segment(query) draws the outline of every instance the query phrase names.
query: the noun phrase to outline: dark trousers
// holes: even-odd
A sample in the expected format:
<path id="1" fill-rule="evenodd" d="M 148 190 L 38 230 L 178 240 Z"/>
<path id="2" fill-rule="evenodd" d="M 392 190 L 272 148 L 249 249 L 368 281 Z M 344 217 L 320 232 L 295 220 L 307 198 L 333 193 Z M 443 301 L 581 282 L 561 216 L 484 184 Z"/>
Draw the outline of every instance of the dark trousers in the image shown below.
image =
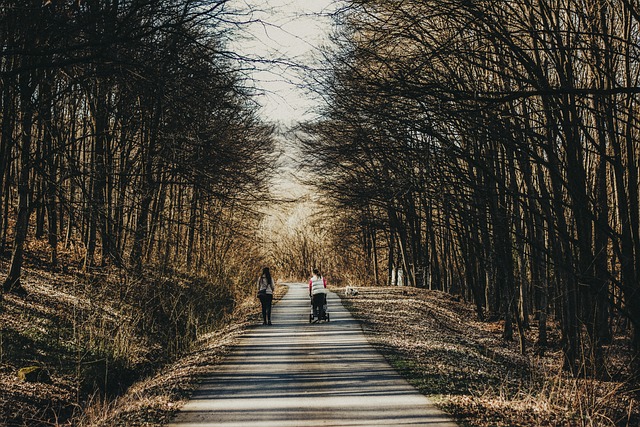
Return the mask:
<path id="1" fill-rule="evenodd" d="M 273 295 L 271 294 L 265 294 L 260 296 L 261 305 L 262 309 L 262 314 L 263 322 L 266 323 L 271 321 L 271 314 Z"/>
<path id="2" fill-rule="evenodd" d="M 324 315 L 324 311 L 323 307 L 326 302 L 326 294 L 317 294 L 312 296 L 312 304 L 313 308 L 314 316 L 315 317 L 319 319 Z"/>

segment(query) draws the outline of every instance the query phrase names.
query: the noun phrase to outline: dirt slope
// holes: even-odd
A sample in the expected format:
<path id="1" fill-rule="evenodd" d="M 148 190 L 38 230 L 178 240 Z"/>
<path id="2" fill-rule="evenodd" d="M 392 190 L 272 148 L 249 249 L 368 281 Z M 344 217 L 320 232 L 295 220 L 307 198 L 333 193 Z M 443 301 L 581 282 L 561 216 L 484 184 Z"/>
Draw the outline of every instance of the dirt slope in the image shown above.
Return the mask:
<path id="1" fill-rule="evenodd" d="M 199 338 L 201 343 L 207 337 L 215 343 L 207 355 L 212 351 L 216 357 L 241 323 L 231 319 L 234 315 L 246 321 L 249 313 L 257 310 L 257 303 L 251 300 L 239 307 L 229 292 L 199 279 L 176 274 L 164 276 L 152 273 L 134 279 L 121 270 L 101 269 L 88 273 L 71 269 L 52 271 L 29 262 L 24 271 L 23 284 L 27 295 L 4 294 L 0 306 L 0 426 L 71 426 L 91 425 L 118 407 L 119 395 L 138 393 L 141 387 L 151 396 L 163 395 L 165 389 L 172 390 L 166 401 L 178 399 L 182 394 L 182 382 L 191 383 L 199 363 L 196 352 L 189 358 L 182 359 L 169 371 L 172 376 L 141 386 L 141 379 L 153 377 Z M 39 375 L 27 382 L 19 378 L 20 369 L 33 367 L 41 370 Z M 193 366 L 186 375 L 181 374 L 180 363 Z M 141 412 L 133 418 L 143 420 L 148 416 Z M 1 263 L 0 274 L 6 271 L 7 263 Z M 227 322 L 235 327 L 224 329 Z M 172 410 L 169 403 L 163 409 Z M 135 425 L 127 421 L 120 425 Z M 225 337 L 218 340 L 217 332 Z"/>
<path id="2" fill-rule="evenodd" d="M 404 375 L 425 394 L 436 397 L 439 405 L 465 425 L 480 426 L 640 426 L 640 394 L 637 387 L 624 381 L 630 374 L 627 369 L 629 361 L 625 342 L 617 341 L 606 350 L 616 355 L 616 364 L 608 367 L 614 379 L 604 380 L 575 380 L 562 373 L 558 331 L 551 327 L 549 334 L 552 344 L 544 357 L 534 356 L 530 349 L 527 357 L 520 355 L 516 342 L 506 342 L 501 338 L 502 326 L 500 322 L 479 322 L 471 305 L 440 292 L 398 287 L 386 288 L 358 288 L 359 294 L 354 297 L 344 297 L 343 301 L 362 322 L 369 338 Z M 535 342 L 536 331 L 533 326 L 528 332 L 528 341 L 530 346 Z"/>

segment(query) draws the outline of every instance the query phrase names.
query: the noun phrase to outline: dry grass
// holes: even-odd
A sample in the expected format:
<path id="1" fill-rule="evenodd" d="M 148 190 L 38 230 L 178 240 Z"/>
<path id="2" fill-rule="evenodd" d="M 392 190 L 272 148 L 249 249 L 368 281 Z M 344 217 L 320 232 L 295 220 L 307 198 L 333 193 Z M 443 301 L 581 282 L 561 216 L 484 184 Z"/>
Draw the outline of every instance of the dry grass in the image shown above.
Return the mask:
<path id="1" fill-rule="evenodd" d="M 166 277 L 149 271 L 144 278 L 133 278 L 121 270 L 102 269 L 86 274 L 66 263 L 64 269 L 45 268 L 32 257 L 24 268 L 23 281 L 27 296 L 5 295 L 0 304 L 0 426 L 64 426 L 91 425 L 115 413 L 122 413 L 123 394 L 141 397 L 135 405 L 146 408 L 147 413 L 132 411 L 142 420 L 169 413 L 176 400 L 188 387 L 181 384 L 193 380 L 190 375 L 198 372 L 199 357 L 214 361 L 225 347 L 229 338 L 237 334 L 238 320 L 259 308 L 257 302 L 248 297 L 248 290 L 230 284 L 219 286 L 202 280 L 174 273 Z M 211 349 L 190 356 L 195 367 L 191 373 L 177 365 L 168 370 L 164 380 L 139 386 L 136 382 L 151 376 L 161 368 L 192 348 L 194 341 L 212 343 Z M 42 366 L 51 378 L 45 383 L 20 382 L 16 374 L 19 369 L 28 366 Z M 7 264 L 0 261 L 0 274 L 6 273 Z M 149 425 L 144 422 L 137 424 L 126 421 L 118 422 L 122 425 Z M 102 425 L 116 425 L 107 421 Z"/>
<path id="2" fill-rule="evenodd" d="M 384 353 L 390 362 L 422 392 L 435 398 L 441 408 L 455 417 L 461 424 L 469 426 L 615 426 L 635 427 L 640 425 L 640 393 L 637 387 L 624 381 L 629 360 L 623 342 L 618 342 L 607 349 L 614 354 L 610 371 L 616 371 L 616 380 L 573 379 L 561 371 L 561 355 L 557 347 L 558 331 L 550 330 L 550 337 L 554 342 L 545 357 L 520 355 L 515 342 L 505 342 L 501 337 L 501 323 L 479 322 L 471 305 L 459 301 L 444 293 L 411 288 L 360 288 L 358 297 L 344 297 L 343 301 L 361 322 L 371 342 Z"/>
<path id="3" fill-rule="evenodd" d="M 201 379 L 212 373 L 245 331 L 248 326 L 259 322 L 259 305 L 257 300 L 249 298 L 230 316 L 221 325 L 218 329 L 200 338 L 194 345 L 194 349 L 185 357 L 167 366 L 155 375 L 133 385 L 125 394 L 109 405 L 97 402 L 87 410 L 79 426 L 106 427 L 158 427 L 168 422 L 175 413 L 186 401 Z M 287 287 L 278 285 L 274 298 L 275 302 L 286 293 Z"/>
<path id="4" fill-rule="evenodd" d="M 240 321 L 207 335 L 198 342 L 197 349 L 178 361 L 167 366 L 158 373 L 133 385 L 124 395 L 112 402 L 93 402 L 78 421 L 78 426 L 130 427 L 137 426 L 160 426 L 167 422 L 188 397 L 197 385 L 198 379 L 209 374 L 224 357 L 230 347 L 242 333 L 246 325 L 245 321 Z"/>

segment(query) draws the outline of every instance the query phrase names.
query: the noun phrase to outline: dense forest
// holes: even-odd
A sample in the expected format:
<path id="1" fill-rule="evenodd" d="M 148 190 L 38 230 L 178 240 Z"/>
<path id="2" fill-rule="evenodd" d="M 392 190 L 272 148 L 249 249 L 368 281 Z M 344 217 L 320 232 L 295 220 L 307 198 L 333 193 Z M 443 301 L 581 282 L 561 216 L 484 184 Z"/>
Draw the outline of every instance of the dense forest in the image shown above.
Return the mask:
<path id="1" fill-rule="evenodd" d="M 234 21 L 239 20 L 223 1 L 184 0 L 42 1 L 3 1 L 0 28 L 0 92 L 0 249 L 11 252 L 11 265 L 3 286 L 4 292 L 21 292 L 21 271 L 25 246 L 38 239 L 47 241 L 49 266 L 57 267 L 60 250 L 73 253 L 85 269 L 110 265 L 138 271 L 147 266 L 220 274 L 225 267 L 222 262 L 235 237 L 253 226 L 259 217 L 252 205 L 266 194 L 269 173 L 262 166 L 272 154 L 272 128 L 261 123 L 246 85 L 246 66 L 226 46 Z"/>
<path id="2" fill-rule="evenodd" d="M 0 301 L 0 425 L 51 425 L 71 420 L 76 424 L 91 401 L 116 396 L 136 381 L 184 354 L 196 340 L 237 309 L 251 294 L 262 260 L 255 234 L 262 218 L 261 201 L 268 199 L 270 169 L 263 165 L 273 163 L 274 128 L 259 117 L 250 70 L 255 65 L 228 47 L 251 11 L 234 10 L 226 0 L 30 0 L 0 2 L 0 266 L 2 273 Z M 18 381 L 20 369 L 45 371 L 45 384 L 35 392 L 30 383 Z"/>
<path id="3" fill-rule="evenodd" d="M 314 88 L 327 100 L 321 118 L 302 127 L 300 133 L 313 172 L 311 181 L 322 191 L 327 212 L 341 212 L 330 221 L 337 256 L 335 269 L 351 269 L 359 282 L 421 286 L 458 295 L 474 303 L 479 319 L 502 320 L 504 339 L 519 339 L 521 352 L 545 352 L 549 322 L 559 322 L 565 369 L 576 375 L 608 375 L 606 348 L 614 336 L 626 336 L 638 362 L 640 353 L 640 97 L 640 5 L 630 0 L 401 1 L 351 0 L 337 14 L 336 47 L 326 52 L 323 74 L 315 74 Z M 525 340 L 525 330 L 536 321 L 538 334 L 535 342 Z"/>

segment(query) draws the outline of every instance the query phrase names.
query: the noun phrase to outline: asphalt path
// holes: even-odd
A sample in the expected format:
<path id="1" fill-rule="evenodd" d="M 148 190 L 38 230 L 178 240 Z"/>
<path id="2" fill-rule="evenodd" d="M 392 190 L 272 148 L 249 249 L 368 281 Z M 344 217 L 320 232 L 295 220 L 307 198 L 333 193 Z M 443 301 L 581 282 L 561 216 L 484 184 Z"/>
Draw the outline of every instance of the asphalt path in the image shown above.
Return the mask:
<path id="1" fill-rule="evenodd" d="M 271 326 L 256 325 L 245 334 L 226 360 L 214 374 L 202 382 L 200 387 L 173 420 L 169 427 L 239 426 L 246 427 L 363 426 L 427 426 L 452 427 L 456 426 L 424 396 L 420 394 L 394 371 L 385 360 L 366 340 L 360 326 L 343 307 L 337 295 L 330 293 L 328 299 L 330 322 L 309 323 L 310 304 L 306 284 L 289 284 L 289 290 L 283 299 L 274 306 Z"/>

